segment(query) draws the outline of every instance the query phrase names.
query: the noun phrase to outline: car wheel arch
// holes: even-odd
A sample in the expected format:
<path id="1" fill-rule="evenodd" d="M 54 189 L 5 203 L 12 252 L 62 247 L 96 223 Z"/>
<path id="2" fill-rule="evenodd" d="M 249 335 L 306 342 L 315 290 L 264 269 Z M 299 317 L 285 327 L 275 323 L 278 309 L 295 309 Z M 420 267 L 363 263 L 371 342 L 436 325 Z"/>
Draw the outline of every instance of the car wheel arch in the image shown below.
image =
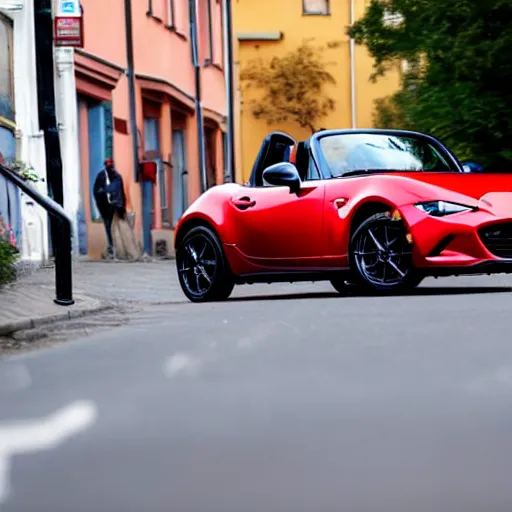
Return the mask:
<path id="1" fill-rule="evenodd" d="M 222 239 L 217 228 L 214 223 L 204 218 L 195 217 L 185 221 L 180 227 L 175 237 L 175 248 L 178 247 L 188 232 L 192 229 L 200 226 L 205 227 L 211 230 L 217 237 L 221 241 Z"/>
<path id="2" fill-rule="evenodd" d="M 372 200 L 370 201 L 366 201 L 358 206 L 354 211 L 351 219 L 351 223 L 350 236 L 352 236 L 355 231 L 361 224 L 363 222 L 370 217 L 376 214 L 390 212 L 394 209 L 393 205 L 383 200 Z"/>

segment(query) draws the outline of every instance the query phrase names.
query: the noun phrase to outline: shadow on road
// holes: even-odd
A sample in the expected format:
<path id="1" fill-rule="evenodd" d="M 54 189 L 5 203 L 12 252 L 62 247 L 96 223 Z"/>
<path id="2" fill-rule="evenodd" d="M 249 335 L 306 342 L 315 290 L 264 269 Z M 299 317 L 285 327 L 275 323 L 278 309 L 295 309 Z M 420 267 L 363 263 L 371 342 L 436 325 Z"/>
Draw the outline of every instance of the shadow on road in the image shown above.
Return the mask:
<path id="1" fill-rule="evenodd" d="M 409 292 L 391 293 L 366 293 L 360 290 L 349 288 L 346 294 L 342 294 L 335 292 L 313 292 L 267 295 L 253 295 L 241 297 L 234 297 L 229 299 L 230 302 L 265 301 L 298 300 L 336 298 L 379 297 L 422 296 L 439 296 L 464 295 L 507 293 L 512 292 L 512 287 L 497 286 L 479 287 L 471 286 L 473 287 L 420 287 Z"/>

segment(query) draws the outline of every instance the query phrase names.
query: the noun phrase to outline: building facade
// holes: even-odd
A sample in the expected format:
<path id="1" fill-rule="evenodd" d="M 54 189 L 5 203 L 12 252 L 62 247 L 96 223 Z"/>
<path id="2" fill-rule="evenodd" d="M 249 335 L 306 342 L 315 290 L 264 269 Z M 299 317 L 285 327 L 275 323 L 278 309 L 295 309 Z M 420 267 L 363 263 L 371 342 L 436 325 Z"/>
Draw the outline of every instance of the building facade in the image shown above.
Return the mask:
<path id="1" fill-rule="evenodd" d="M 33 185 L 42 193 L 46 194 L 46 163 L 44 137 L 39 125 L 35 45 L 34 0 L 0 0 L 0 162 L 10 165 L 16 160 L 27 167 L 31 167 L 41 180 Z M 22 259 L 39 263 L 48 259 L 48 218 L 46 212 L 12 184 L 0 177 L 0 215 L 4 224 L 8 224 L 13 230 Z"/>
<path id="2" fill-rule="evenodd" d="M 346 28 L 364 14 L 370 0 L 290 0 L 277 2 L 273 0 L 240 0 L 233 3 L 235 77 L 253 59 L 259 58 L 267 60 L 274 56 L 282 56 L 297 47 L 306 39 L 310 39 L 312 44 L 326 47 L 330 43 L 336 43 L 326 54 L 326 60 L 333 63 L 328 69 L 337 83 L 326 87 L 326 92 L 336 101 L 336 109 L 321 121 L 321 128 L 361 128 L 373 126 L 374 101 L 378 98 L 389 96 L 399 87 L 399 71 L 390 73 L 375 83 L 370 82 L 373 62 L 365 47 L 356 47 L 346 33 Z M 253 163 L 263 139 L 270 130 L 280 129 L 299 139 L 303 140 L 311 135 L 310 131 L 292 123 L 269 127 L 265 120 L 254 119 L 248 104 L 250 97 L 237 79 L 235 105 L 238 105 L 236 128 L 237 138 L 236 164 L 238 181 L 246 181 L 249 177 Z"/>
<path id="3" fill-rule="evenodd" d="M 73 137 L 72 123 L 76 124 L 76 145 L 62 145 L 71 152 L 63 157 L 69 170 L 76 151 L 80 165 L 70 172 L 66 191 L 75 197 L 68 202 L 75 211 L 78 251 L 94 259 L 100 258 L 106 243 L 104 229 L 94 202 L 92 187 L 105 158 L 113 157 L 117 169 L 124 179 L 128 210 L 134 222 L 134 229 L 146 252 L 172 253 L 173 230 L 184 209 L 202 193 L 198 153 L 199 143 L 195 104 L 196 86 L 192 54 L 188 2 L 184 0 L 132 0 L 133 42 L 138 160 L 157 162 L 157 181 L 154 186 L 137 182 L 132 153 L 132 142 L 124 0 L 82 0 L 85 34 L 85 48 L 73 51 L 72 76 L 67 76 L 64 68 L 69 60 L 64 53 L 60 58 L 62 70 L 61 85 L 67 91 L 74 87 L 74 108 L 66 99 L 68 94 L 62 93 L 61 119 L 66 119 L 68 132 L 60 137 Z M 208 187 L 224 182 L 226 101 L 223 62 L 222 9 L 220 0 L 197 0 L 199 49 L 207 183 Z"/>

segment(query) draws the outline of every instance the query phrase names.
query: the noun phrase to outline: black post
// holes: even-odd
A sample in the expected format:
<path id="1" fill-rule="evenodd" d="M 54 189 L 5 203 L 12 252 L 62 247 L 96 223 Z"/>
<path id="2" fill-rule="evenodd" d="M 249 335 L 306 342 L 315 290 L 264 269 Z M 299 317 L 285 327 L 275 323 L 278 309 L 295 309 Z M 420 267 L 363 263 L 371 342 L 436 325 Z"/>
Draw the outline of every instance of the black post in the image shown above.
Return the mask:
<path id="1" fill-rule="evenodd" d="M 192 52 L 192 59 L 195 70 L 195 104 L 198 140 L 199 152 L 199 166 L 201 174 L 201 191 L 204 192 L 207 188 L 206 164 L 203 115 L 201 101 L 201 67 L 199 59 L 197 23 L 197 17 L 196 4 L 195 0 L 189 0 L 190 24 L 190 32 Z"/>
<path id="2" fill-rule="evenodd" d="M 134 178 L 137 183 L 139 176 L 138 133 L 136 119 L 136 101 L 135 78 L 134 66 L 133 43 L 133 32 L 132 15 L 131 0 L 124 0 L 125 12 L 125 30 L 127 58 L 127 71 L 129 90 L 130 127 L 132 134 L 132 154 L 134 169 Z"/>
<path id="3" fill-rule="evenodd" d="M 34 16 L 36 51 L 36 64 L 39 124 L 44 133 L 45 150 L 47 169 L 47 184 L 49 196 L 57 203 L 62 206 L 64 205 L 63 178 L 60 143 L 55 108 L 54 73 L 52 0 L 38 0 L 35 4 L 35 12 Z M 54 217 L 50 217 L 50 223 L 53 253 L 56 259 L 59 248 L 59 224 Z"/>
<path id="4" fill-rule="evenodd" d="M 41 194 L 23 180 L 15 173 L 7 167 L 0 165 L 0 175 L 2 175 L 9 181 L 15 185 L 45 209 L 56 224 L 54 243 L 55 270 L 56 286 L 56 298 L 54 302 L 59 305 L 66 306 L 74 305 L 72 289 L 72 222 L 65 212 L 62 206 L 48 197 Z"/>
<path id="5" fill-rule="evenodd" d="M 235 151 L 235 135 L 234 90 L 233 67 L 233 37 L 231 0 L 224 0 L 224 29 L 225 51 L 226 90 L 228 111 L 228 135 L 227 168 L 230 182 L 234 182 L 236 178 L 235 173 L 235 160 L 236 156 Z"/>

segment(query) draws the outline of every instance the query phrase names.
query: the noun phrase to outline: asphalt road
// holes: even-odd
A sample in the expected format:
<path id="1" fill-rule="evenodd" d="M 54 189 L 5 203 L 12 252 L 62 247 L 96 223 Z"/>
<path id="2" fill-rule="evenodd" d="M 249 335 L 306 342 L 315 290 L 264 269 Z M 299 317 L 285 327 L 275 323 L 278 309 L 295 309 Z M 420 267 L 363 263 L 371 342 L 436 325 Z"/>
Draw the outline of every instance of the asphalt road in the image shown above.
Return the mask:
<path id="1" fill-rule="evenodd" d="M 512 511 L 512 277 L 429 280 L 414 295 L 395 297 L 339 297 L 325 284 L 240 288 L 235 299 L 221 304 L 174 304 L 146 309 L 129 324 L 79 340 L 8 358 L 0 363 L 0 511 L 5 512 L 398 512 L 508 512 Z"/>

